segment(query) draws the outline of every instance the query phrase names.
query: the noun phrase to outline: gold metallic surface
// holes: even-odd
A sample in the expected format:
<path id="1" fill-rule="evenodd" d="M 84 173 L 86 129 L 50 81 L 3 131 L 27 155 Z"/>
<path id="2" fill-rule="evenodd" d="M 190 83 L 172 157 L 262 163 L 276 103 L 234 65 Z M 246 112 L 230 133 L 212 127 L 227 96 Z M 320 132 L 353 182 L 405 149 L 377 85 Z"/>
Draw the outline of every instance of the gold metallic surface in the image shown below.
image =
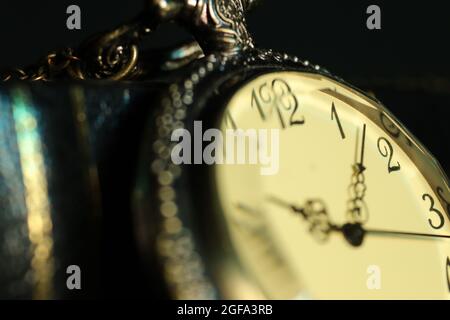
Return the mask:
<path id="1" fill-rule="evenodd" d="M 220 52 L 223 54 L 234 54 L 254 47 L 253 41 L 247 29 L 245 19 L 245 13 L 255 5 L 255 1 L 231 0 L 150 0 L 145 12 L 149 15 L 149 20 L 153 24 L 155 20 L 159 22 L 172 21 L 178 22 L 186 26 L 190 30 L 205 52 L 209 53 L 216 52 Z"/>

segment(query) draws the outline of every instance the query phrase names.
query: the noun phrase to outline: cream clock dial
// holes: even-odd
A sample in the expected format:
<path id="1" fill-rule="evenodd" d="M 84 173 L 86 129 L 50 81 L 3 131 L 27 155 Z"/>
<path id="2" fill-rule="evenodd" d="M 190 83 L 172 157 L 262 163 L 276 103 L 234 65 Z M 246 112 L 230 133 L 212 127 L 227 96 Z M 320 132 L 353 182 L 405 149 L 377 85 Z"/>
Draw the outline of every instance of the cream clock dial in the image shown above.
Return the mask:
<path id="1" fill-rule="evenodd" d="M 450 195 L 446 177 L 437 163 L 412 135 L 397 122 L 380 103 L 341 83 L 321 75 L 298 72 L 274 72 L 257 77 L 240 88 L 231 98 L 220 121 L 221 130 L 273 129 L 279 131 L 278 169 L 275 174 L 261 175 L 260 164 L 223 164 L 214 166 L 214 176 L 222 214 L 234 248 L 243 270 L 250 275 L 256 291 L 268 298 L 395 299 L 449 298 L 450 222 L 448 218 Z"/>

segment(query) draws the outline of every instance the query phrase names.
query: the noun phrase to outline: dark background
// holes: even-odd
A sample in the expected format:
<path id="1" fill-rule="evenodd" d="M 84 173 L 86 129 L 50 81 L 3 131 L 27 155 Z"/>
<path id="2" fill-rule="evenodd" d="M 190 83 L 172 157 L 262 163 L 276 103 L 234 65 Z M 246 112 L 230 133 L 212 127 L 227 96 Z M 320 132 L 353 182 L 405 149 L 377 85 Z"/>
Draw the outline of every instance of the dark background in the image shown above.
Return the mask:
<path id="1" fill-rule="evenodd" d="M 421 1 L 407 1 L 403 0 L 387 1 L 341 1 L 263 0 L 262 5 L 249 15 L 249 25 L 259 46 L 292 53 L 326 67 L 335 73 L 344 77 L 383 76 L 412 76 L 433 75 L 446 76 L 450 75 L 450 49 L 449 43 L 450 20 L 447 2 L 435 0 Z M 62 47 L 76 45 L 88 36 L 121 23 L 135 16 L 143 6 L 144 0 L 42 0 L 38 1 L 22 0 L 1 0 L 0 5 L 0 67 L 23 66 L 31 63 L 51 50 Z M 373 3 L 379 5 L 382 10 L 382 30 L 371 31 L 366 28 L 366 8 Z M 82 30 L 67 30 L 66 25 L 66 9 L 71 3 L 81 6 L 82 16 Z M 179 36 L 177 31 L 167 27 L 162 30 L 153 43 L 174 42 Z"/>

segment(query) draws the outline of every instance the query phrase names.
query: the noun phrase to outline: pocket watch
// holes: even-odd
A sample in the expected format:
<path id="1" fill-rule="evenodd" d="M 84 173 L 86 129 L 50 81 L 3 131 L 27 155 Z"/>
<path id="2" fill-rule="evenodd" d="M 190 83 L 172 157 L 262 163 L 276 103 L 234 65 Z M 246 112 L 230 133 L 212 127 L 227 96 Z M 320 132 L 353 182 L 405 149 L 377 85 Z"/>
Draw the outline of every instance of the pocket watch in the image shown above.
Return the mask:
<path id="1" fill-rule="evenodd" d="M 321 67 L 294 56 L 256 47 L 245 23 L 245 14 L 257 4 L 251 0 L 153 0 L 135 21 L 96 38 L 77 50 L 66 50 L 51 56 L 39 67 L 19 72 L 19 76 L 29 79 L 58 78 L 130 80 L 153 89 L 148 98 L 148 113 L 140 141 L 130 205 L 137 250 L 157 297 L 187 299 L 448 299 L 450 292 L 450 191 L 447 176 L 436 159 L 395 117 L 377 98 L 355 87 Z M 197 42 L 150 57 L 140 56 L 140 40 L 161 23 L 174 20 L 191 32 Z"/>

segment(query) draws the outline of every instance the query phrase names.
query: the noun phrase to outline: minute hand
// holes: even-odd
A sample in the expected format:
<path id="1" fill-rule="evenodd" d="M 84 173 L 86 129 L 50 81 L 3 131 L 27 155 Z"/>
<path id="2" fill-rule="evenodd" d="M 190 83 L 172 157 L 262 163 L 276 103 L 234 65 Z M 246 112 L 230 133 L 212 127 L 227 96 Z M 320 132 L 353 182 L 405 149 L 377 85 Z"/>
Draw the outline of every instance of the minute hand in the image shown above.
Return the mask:
<path id="1" fill-rule="evenodd" d="M 386 230 L 368 229 L 364 231 L 366 232 L 364 233 L 369 234 L 383 236 L 394 236 L 410 238 L 413 237 L 425 238 L 434 239 L 442 238 L 446 239 L 450 239 L 450 235 L 446 235 L 428 234 L 424 233 L 404 232 Z"/>
<path id="2" fill-rule="evenodd" d="M 365 229 L 361 224 L 357 223 L 348 223 L 344 225 L 339 227 L 335 226 L 331 229 L 334 231 L 341 232 L 349 243 L 355 246 L 361 245 L 366 235 L 379 236 L 393 237 L 412 238 L 419 238 L 432 240 L 443 239 L 450 239 L 450 236 L 446 235 L 441 235 L 421 233 L 410 232 L 396 231 L 387 230 L 371 229 Z"/>

